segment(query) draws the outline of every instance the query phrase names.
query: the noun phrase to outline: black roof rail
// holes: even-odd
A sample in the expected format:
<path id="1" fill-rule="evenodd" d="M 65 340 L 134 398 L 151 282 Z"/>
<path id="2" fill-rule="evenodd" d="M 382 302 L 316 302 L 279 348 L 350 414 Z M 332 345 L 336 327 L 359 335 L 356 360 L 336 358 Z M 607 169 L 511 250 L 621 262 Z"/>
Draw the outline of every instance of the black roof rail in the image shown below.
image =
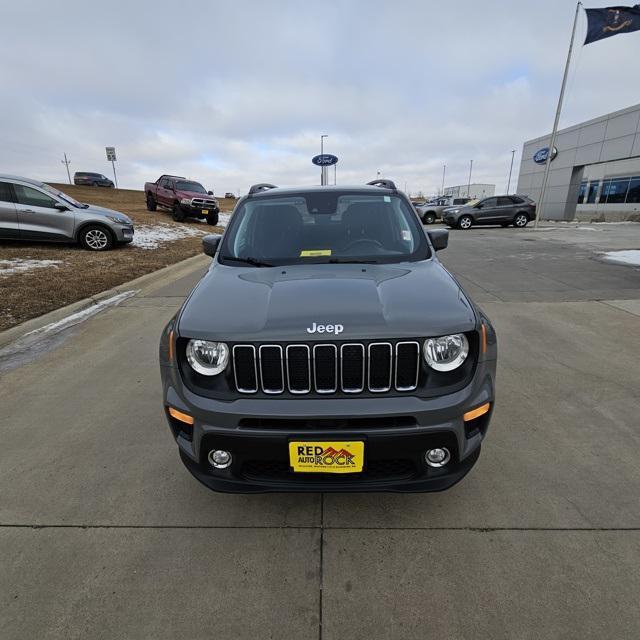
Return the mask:
<path id="1" fill-rule="evenodd" d="M 397 189 L 395 184 L 393 181 L 385 179 L 377 179 L 367 183 L 367 185 L 379 187 L 389 189 L 396 191 Z"/>
<path id="2" fill-rule="evenodd" d="M 278 186 L 268 183 L 257 183 L 259 184 L 252 185 L 249 190 L 249 195 L 250 195 L 271 189 L 276 188 Z"/>

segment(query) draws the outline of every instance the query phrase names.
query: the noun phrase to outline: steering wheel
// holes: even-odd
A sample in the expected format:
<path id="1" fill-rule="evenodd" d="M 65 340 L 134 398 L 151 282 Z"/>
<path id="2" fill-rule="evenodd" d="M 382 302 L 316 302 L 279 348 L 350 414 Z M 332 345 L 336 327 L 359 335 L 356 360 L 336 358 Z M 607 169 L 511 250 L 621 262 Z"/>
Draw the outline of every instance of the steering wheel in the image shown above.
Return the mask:
<path id="1" fill-rule="evenodd" d="M 384 249 L 384 246 L 378 241 L 374 239 L 368 238 L 362 238 L 354 240 L 350 243 L 345 247 L 344 247 L 343 251 L 347 252 L 354 247 L 359 244 L 367 244 L 376 245 L 379 249 Z"/>

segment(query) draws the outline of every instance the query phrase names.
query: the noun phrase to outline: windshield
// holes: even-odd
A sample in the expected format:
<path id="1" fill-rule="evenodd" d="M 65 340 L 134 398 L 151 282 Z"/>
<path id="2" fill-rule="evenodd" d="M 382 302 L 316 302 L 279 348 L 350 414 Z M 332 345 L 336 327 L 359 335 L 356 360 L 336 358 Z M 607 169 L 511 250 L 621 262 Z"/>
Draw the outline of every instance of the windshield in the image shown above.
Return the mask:
<path id="1" fill-rule="evenodd" d="M 205 188 L 200 184 L 196 182 L 188 181 L 178 181 L 176 184 L 176 189 L 179 190 L 200 193 L 206 194 L 207 192 Z"/>
<path id="2" fill-rule="evenodd" d="M 220 254 L 222 263 L 234 264 L 243 261 L 264 266 L 290 264 L 345 262 L 383 263 L 421 260 L 430 256 L 429 247 L 416 215 L 403 199 L 394 195 L 375 195 L 330 191 L 283 197 L 260 198 L 246 201 L 234 215 Z"/>
<path id="3" fill-rule="evenodd" d="M 59 190 L 54 188 L 47 184 L 43 183 L 40 186 L 40 187 L 52 194 L 64 200 L 68 203 L 77 208 L 87 208 L 88 206 L 76 200 L 72 197 Z"/>
<path id="4" fill-rule="evenodd" d="M 481 201 L 478 199 L 471 199 L 473 200 L 469 200 L 465 205 L 460 205 L 462 206 L 466 206 L 470 207 L 474 206 Z"/>

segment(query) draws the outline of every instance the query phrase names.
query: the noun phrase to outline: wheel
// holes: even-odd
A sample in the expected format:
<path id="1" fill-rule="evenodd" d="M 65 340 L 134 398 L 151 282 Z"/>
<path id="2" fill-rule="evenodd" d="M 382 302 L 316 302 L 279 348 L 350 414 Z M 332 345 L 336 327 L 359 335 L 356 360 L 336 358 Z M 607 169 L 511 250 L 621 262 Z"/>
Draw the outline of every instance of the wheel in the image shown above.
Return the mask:
<path id="1" fill-rule="evenodd" d="M 79 241 L 82 247 L 85 249 L 93 251 L 105 251 L 111 249 L 114 243 L 113 237 L 110 231 L 104 227 L 99 225 L 90 225 L 83 228 L 79 235 Z"/>
<path id="2" fill-rule="evenodd" d="M 424 224 L 429 225 L 434 223 L 436 219 L 435 213 L 431 212 L 426 212 L 422 219 L 423 223 Z"/>
<path id="3" fill-rule="evenodd" d="M 522 228 L 526 227 L 529 221 L 528 215 L 525 213 L 517 213 L 514 219 L 513 223 L 516 228 Z"/>
<path id="4" fill-rule="evenodd" d="M 181 222 L 185 220 L 185 215 L 178 202 L 175 202 L 173 206 L 172 213 L 173 220 L 177 222 Z"/>
<path id="5" fill-rule="evenodd" d="M 214 226 L 218 224 L 219 219 L 219 215 L 216 211 L 216 213 L 211 213 L 206 217 L 207 224 Z"/>
<path id="6" fill-rule="evenodd" d="M 151 193 L 148 193 L 146 199 L 146 204 L 147 210 L 152 211 L 156 211 L 157 207 L 157 205 Z"/>
<path id="7" fill-rule="evenodd" d="M 98 187 L 99 185 L 99 183 L 94 181 L 92 184 L 93 187 Z"/>
<path id="8" fill-rule="evenodd" d="M 473 220 L 470 216 L 466 215 L 462 215 L 458 221 L 458 228 L 465 230 L 467 230 L 471 228 L 473 224 Z"/>

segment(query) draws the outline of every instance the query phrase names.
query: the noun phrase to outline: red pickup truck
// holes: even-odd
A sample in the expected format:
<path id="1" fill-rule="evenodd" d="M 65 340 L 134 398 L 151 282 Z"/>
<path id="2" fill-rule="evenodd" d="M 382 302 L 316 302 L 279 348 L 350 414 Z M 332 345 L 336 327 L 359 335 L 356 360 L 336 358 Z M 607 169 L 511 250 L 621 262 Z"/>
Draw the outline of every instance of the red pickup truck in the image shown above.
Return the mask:
<path id="1" fill-rule="evenodd" d="M 174 220 L 180 222 L 189 217 L 204 219 L 211 225 L 217 225 L 219 216 L 219 205 L 212 192 L 205 189 L 200 183 L 179 176 L 163 175 L 154 182 L 147 182 L 144 187 L 147 209 L 154 212 L 159 207 L 170 209 Z"/>

